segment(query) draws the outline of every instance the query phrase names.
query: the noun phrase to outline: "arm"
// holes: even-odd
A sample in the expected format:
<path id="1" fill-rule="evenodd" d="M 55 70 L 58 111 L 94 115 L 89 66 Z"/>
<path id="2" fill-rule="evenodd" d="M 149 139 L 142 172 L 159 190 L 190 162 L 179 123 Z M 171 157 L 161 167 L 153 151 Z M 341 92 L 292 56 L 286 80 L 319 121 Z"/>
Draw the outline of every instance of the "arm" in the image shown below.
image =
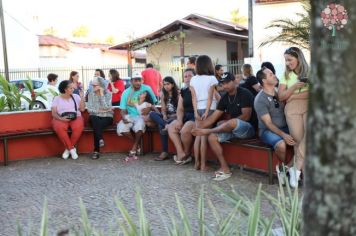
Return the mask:
<path id="1" fill-rule="evenodd" d="M 241 108 L 241 110 L 242 114 L 238 117 L 237 118 L 241 120 L 246 121 L 250 120 L 252 112 L 252 108 L 250 107 L 244 107 L 246 108 Z"/>
<path id="2" fill-rule="evenodd" d="M 113 82 L 110 82 L 112 94 L 113 93 L 115 94 L 119 92 L 119 91 L 115 86 Z"/>
<path id="3" fill-rule="evenodd" d="M 100 100 L 99 101 L 101 106 L 99 110 L 99 112 L 105 112 L 110 111 L 112 110 L 112 106 L 111 102 L 112 98 L 112 94 L 109 92 L 108 92 L 102 96 L 100 96 Z"/>
<path id="4" fill-rule="evenodd" d="M 293 139 L 290 135 L 285 133 L 276 126 L 273 123 L 269 114 L 264 114 L 266 115 L 261 116 L 261 119 L 269 130 L 282 137 L 287 144 L 291 145 L 295 145 L 295 141 Z"/>
<path id="5" fill-rule="evenodd" d="M 209 88 L 208 97 L 207 106 L 203 117 L 201 118 L 204 119 L 207 117 L 212 103 L 215 90 L 215 85 L 213 85 Z"/>
<path id="6" fill-rule="evenodd" d="M 59 116 L 58 112 L 57 111 L 57 107 L 52 107 L 51 112 L 52 110 L 52 116 L 54 119 L 66 122 L 69 122 L 70 120 L 71 119 L 67 119 L 66 117 L 63 117 Z"/>
<path id="7" fill-rule="evenodd" d="M 80 96 L 79 94 L 80 98 L 80 102 L 79 109 L 82 113 L 83 112 L 85 111 L 85 104 L 84 93 L 82 89 L 80 92 Z"/>
<path id="8" fill-rule="evenodd" d="M 218 86 L 217 84 L 214 88 L 214 96 L 217 101 L 220 101 L 221 97 L 218 91 L 217 86 Z"/>
<path id="9" fill-rule="evenodd" d="M 193 87 L 191 86 L 190 85 L 190 89 L 192 97 L 192 101 L 194 112 L 195 118 L 196 120 L 200 120 L 201 118 L 198 113 L 197 108 L 197 99 L 195 91 Z"/>
<path id="10" fill-rule="evenodd" d="M 163 116 L 163 120 L 167 120 L 167 108 L 164 100 L 164 96 L 162 92 L 160 97 L 161 101 L 161 113 Z"/>
<path id="11" fill-rule="evenodd" d="M 95 113 L 99 111 L 96 109 L 95 108 L 93 100 L 93 93 L 91 92 L 89 92 L 88 97 L 88 102 L 86 102 L 86 107 L 89 113 Z"/>
<path id="12" fill-rule="evenodd" d="M 302 82 L 298 82 L 296 83 L 287 89 L 287 88 L 286 84 L 280 84 L 278 90 L 278 97 L 280 101 L 285 101 L 289 99 L 292 94 L 293 94 L 296 89 L 299 89 L 305 86 L 305 83 Z"/>

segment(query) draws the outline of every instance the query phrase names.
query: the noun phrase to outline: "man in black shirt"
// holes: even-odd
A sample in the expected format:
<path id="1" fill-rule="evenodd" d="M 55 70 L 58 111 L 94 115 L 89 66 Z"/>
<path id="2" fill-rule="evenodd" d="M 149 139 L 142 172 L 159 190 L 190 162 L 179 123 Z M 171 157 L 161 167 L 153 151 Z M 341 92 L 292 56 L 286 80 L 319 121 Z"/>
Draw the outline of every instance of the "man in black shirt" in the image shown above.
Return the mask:
<path id="1" fill-rule="evenodd" d="M 231 73 L 225 72 L 221 77 L 219 81 L 227 93 L 222 97 L 215 112 L 205 120 L 202 121 L 198 121 L 198 127 L 192 130 L 192 134 L 196 136 L 209 135 L 208 138 L 210 146 L 220 162 L 221 167 L 215 174 L 214 180 L 220 181 L 231 177 L 231 172 L 224 158 L 222 148 L 220 143 L 227 141 L 234 138 L 245 139 L 253 137 L 255 134 L 254 128 L 250 122 L 253 106 L 254 97 L 247 89 L 236 87 L 235 78 Z M 220 123 L 217 127 L 208 129 L 203 128 L 208 127 L 215 123 L 225 112 L 228 116 L 228 119 L 218 123 Z"/>

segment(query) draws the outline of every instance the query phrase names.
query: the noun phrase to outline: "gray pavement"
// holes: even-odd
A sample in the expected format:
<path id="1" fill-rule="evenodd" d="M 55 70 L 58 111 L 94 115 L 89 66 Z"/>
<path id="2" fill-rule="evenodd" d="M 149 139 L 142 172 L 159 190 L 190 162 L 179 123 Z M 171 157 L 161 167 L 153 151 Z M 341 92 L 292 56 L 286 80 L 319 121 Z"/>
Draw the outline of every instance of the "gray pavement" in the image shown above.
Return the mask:
<path id="1" fill-rule="evenodd" d="M 115 215 L 120 215 L 113 200 L 115 195 L 122 200 L 129 211 L 136 217 L 136 208 L 135 195 L 136 189 L 140 189 L 143 198 L 146 214 L 151 226 L 154 235 L 167 235 L 164 222 L 170 223 L 168 212 L 179 218 L 179 213 L 176 207 L 175 194 L 179 196 L 183 203 L 188 214 L 192 219 L 192 224 L 196 226 L 198 200 L 200 191 L 203 185 L 206 193 L 222 215 L 226 214 L 231 211 L 232 207 L 220 194 L 213 190 L 213 186 L 217 186 L 226 190 L 231 190 L 231 186 L 239 192 L 253 199 L 259 183 L 263 182 L 263 189 L 275 196 L 277 192 L 278 185 L 267 185 L 267 176 L 251 172 L 244 171 L 237 168 L 233 169 L 233 176 L 229 179 L 218 183 L 211 180 L 212 173 L 202 173 L 193 169 L 193 165 L 176 166 L 172 160 L 160 162 L 153 161 L 154 154 L 147 154 L 137 161 L 127 164 L 123 162 L 124 154 L 105 154 L 98 160 L 91 160 L 89 155 L 80 155 L 79 160 L 63 160 L 55 157 L 34 160 L 11 162 L 9 166 L 0 168 L 0 235 L 16 235 L 16 229 L 17 221 L 27 233 L 33 229 L 34 233 L 39 229 L 45 196 L 48 202 L 49 223 L 49 235 L 55 235 L 60 230 L 69 229 L 71 235 L 81 227 L 79 198 L 81 198 L 86 206 L 91 224 L 97 229 L 106 232 L 112 227 L 116 227 Z M 263 215 L 271 215 L 272 209 L 266 199 L 262 201 Z"/>

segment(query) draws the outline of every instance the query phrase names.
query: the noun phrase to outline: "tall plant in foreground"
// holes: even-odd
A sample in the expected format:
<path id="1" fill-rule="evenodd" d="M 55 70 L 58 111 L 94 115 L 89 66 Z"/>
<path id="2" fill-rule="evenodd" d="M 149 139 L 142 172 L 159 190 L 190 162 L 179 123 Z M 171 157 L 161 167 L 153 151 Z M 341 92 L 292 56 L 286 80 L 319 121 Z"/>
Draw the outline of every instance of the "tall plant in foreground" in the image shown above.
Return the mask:
<path id="1" fill-rule="evenodd" d="M 195 235 L 204 236 L 228 236 L 235 235 L 239 236 L 246 235 L 250 236 L 263 235 L 272 235 L 272 226 L 280 225 L 284 236 L 296 236 L 300 235 L 301 227 L 301 203 L 298 193 L 298 188 L 293 191 L 287 186 L 285 189 L 280 185 L 277 198 L 263 191 L 260 184 L 257 190 L 256 196 L 253 201 L 237 192 L 232 187 L 231 191 L 222 190 L 221 188 L 215 187 L 216 191 L 222 195 L 228 202 L 231 207 L 230 213 L 222 215 L 209 197 L 204 193 L 204 189 L 201 190 L 198 202 L 198 211 L 196 215 L 193 219 L 188 216 L 186 209 L 177 194 L 176 200 L 178 216 L 169 211 L 168 223 L 165 217 L 161 217 L 162 223 L 165 227 L 166 235 L 171 236 L 191 236 Z M 81 217 L 80 219 L 81 225 L 80 230 L 73 230 L 77 236 L 89 236 L 93 235 L 97 236 L 112 235 L 137 236 L 151 236 L 152 232 L 150 224 L 145 214 L 143 198 L 138 190 L 136 196 L 136 207 L 138 219 L 134 219 L 121 200 L 115 196 L 114 203 L 122 216 L 115 216 L 116 228 L 111 228 L 110 232 L 102 232 L 94 228 L 91 224 L 85 207 L 81 199 L 80 201 Z M 272 205 L 275 212 L 270 216 L 265 216 L 261 214 L 261 197 L 267 198 Z M 45 204 L 40 231 L 42 236 L 47 235 L 48 220 L 47 219 L 47 205 Z M 213 222 L 207 220 L 207 214 L 213 215 Z M 23 235 L 22 228 L 18 226 L 18 235 Z M 198 227 L 194 228 L 192 222 L 197 222 Z"/>

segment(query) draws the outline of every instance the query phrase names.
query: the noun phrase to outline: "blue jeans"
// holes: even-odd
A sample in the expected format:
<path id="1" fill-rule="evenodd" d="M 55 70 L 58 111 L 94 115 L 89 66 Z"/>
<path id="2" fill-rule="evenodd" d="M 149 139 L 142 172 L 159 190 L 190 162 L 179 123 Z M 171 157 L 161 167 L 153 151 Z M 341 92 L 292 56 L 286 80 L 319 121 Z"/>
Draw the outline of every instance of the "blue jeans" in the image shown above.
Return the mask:
<path id="1" fill-rule="evenodd" d="M 280 136 L 276 134 L 268 129 L 263 129 L 265 130 L 260 130 L 260 137 L 261 141 L 273 147 L 274 150 L 275 148 L 275 147 L 283 138 Z M 279 129 L 286 133 L 289 134 L 289 131 L 287 126 Z"/>
<path id="2" fill-rule="evenodd" d="M 248 122 L 242 120 L 236 119 L 235 119 L 237 124 L 238 124 L 232 131 L 223 133 L 219 133 L 217 134 L 219 142 L 222 143 L 234 138 L 242 139 L 246 139 L 251 138 L 254 136 L 255 136 L 255 132 L 254 127 Z"/>
<path id="3" fill-rule="evenodd" d="M 153 122 L 157 124 L 160 132 L 160 138 L 163 151 L 168 153 L 168 133 L 166 132 L 162 132 L 162 129 L 164 129 L 166 125 L 173 121 L 173 120 L 168 121 L 163 120 L 163 116 L 161 113 L 153 112 L 153 111 L 149 113 L 149 117 Z"/>

